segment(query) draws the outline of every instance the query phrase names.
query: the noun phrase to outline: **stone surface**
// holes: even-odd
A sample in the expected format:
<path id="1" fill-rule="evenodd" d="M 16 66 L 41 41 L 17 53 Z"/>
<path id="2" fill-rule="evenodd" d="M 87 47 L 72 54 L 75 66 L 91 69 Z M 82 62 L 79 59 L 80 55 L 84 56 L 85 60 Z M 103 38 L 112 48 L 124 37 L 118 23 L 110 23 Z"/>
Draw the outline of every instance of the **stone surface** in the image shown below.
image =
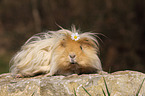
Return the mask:
<path id="1" fill-rule="evenodd" d="M 102 89 L 103 89 L 107 95 L 107 93 L 103 77 L 105 78 L 111 96 L 136 96 L 136 94 L 142 82 L 145 77 L 145 74 L 141 73 L 142 72 L 130 71 L 119 71 L 114 73 L 105 75 L 93 74 L 76 75 L 64 76 L 56 76 L 48 77 L 40 76 L 28 78 L 12 78 L 10 73 L 8 73 L 0 75 L 0 96 L 75 96 L 74 91 L 75 89 L 77 96 L 89 96 L 82 87 L 84 87 L 91 95 L 92 96 L 104 96 L 103 93 Z M 144 82 L 139 94 L 139 96 L 145 96 L 145 82 Z"/>

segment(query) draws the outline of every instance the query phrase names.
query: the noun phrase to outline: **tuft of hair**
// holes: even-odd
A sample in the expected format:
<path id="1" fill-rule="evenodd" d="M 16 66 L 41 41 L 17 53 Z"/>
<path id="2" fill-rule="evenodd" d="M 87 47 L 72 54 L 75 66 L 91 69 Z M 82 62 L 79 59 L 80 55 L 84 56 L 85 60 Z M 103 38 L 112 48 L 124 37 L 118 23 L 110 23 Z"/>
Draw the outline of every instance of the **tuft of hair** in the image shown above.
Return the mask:
<path id="1" fill-rule="evenodd" d="M 97 40 L 96 39 L 97 35 L 94 33 L 89 32 L 83 33 L 82 33 L 74 27 L 72 27 L 72 31 L 61 28 L 61 30 L 55 31 L 50 31 L 36 34 L 26 41 L 24 45 L 21 47 L 20 51 L 17 52 L 11 60 L 10 62 L 11 66 L 10 71 L 15 77 L 18 73 L 22 76 L 35 76 L 36 74 L 43 73 L 51 75 L 65 75 L 76 74 L 95 73 L 101 71 L 102 71 L 101 63 L 99 58 L 97 54 L 99 49 L 99 45 Z M 80 39 L 76 41 L 72 40 L 71 37 L 72 33 L 79 33 Z M 72 56 L 76 56 L 73 59 Z"/>

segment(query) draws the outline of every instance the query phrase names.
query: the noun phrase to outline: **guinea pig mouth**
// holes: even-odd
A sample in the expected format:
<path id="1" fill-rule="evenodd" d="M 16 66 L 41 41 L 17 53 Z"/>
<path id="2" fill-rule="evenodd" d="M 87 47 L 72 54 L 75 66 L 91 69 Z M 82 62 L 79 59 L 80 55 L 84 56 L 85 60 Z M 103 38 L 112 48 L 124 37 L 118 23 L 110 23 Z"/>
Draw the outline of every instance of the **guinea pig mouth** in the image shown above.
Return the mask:
<path id="1" fill-rule="evenodd" d="M 77 64 L 77 62 L 76 61 L 72 59 L 71 61 L 70 59 L 70 64 Z"/>

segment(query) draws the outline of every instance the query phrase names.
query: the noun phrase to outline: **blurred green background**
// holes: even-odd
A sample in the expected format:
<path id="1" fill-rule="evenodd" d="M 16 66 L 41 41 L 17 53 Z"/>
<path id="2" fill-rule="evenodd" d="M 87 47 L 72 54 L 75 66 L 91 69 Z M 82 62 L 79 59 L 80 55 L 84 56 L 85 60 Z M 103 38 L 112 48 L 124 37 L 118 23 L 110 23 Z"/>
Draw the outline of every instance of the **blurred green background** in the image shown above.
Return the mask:
<path id="1" fill-rule="evenodd" d="M 107 38 L 103 36 L 99 35 L 103 42 L 103 44 L 99 39 L 100 45 L 100 54 L 99 56 L 102 62 L 103 69 L 108 72 L 113 72 L 119 70 L 135 70 L 145 72 L 145 13 L 145 0 L 0 0 L 0 73 L 9 72 L 9 62 L 11 58 L 20 48 L 28 38 L 37 33 L 49 30 L 59 30 L 57 24 L 61 25 L 64 28 L 69 29 L 73 23 L 76 27 L 81 29 L 81 31 L 90 31 L 104 34 Z"/>

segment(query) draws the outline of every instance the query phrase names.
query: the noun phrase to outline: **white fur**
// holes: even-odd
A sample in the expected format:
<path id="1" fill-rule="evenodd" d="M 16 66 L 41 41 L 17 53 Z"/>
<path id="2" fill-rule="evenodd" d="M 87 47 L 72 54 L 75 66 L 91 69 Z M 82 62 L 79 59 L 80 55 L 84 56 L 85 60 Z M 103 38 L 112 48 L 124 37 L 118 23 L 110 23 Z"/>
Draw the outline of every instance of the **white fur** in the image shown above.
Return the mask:
<path id="1" fill-rule="evenodd" d="M 38 72 L 47 73 L 53 73 L 50 75 L 52 75 L 57 71 L 53 71 L 58 69 L 56 69 L 56 65 L 54 65 L 54 63 L 57 57 L 58 56 L 53 54 L 54 50 L 58 47 L 60 43 L 66 36 L 66 35 L 70 35 L 70 37 L 72 33 L 77 32 L 77 31 L 75 28 L 71 31 L 64 29 L 63 29 L 56 31 L 49 31 L 46 33 L 40 33 L 33 36 L 22 46 L 20 51 L 16 53 L 16 54 L 12 59 L 10 63 L 12 65 L 10 69 L 10 71 L 14 74 L 12 75 L 21 74 L 25 76 L 31 76 L 36 75 L 34 74 Z M 94 61 L 90 61 L 92 62 L 91 65 L 100 70 L 102 70 L 101 64 L 100 60 L 97 55 L 93 55 L 89 57 L 92 58 L 94 58 Z M 83 33 L 78 35 L 80 35 L 80 38 L 88 38 L 92 40 L 92 41 L 96 43 L 96 48 L 98 51 L 98 42 L 95 38 L 92 33 Z M 86 54 L 91 55 L 89 52 L 86 52 Z"/>

